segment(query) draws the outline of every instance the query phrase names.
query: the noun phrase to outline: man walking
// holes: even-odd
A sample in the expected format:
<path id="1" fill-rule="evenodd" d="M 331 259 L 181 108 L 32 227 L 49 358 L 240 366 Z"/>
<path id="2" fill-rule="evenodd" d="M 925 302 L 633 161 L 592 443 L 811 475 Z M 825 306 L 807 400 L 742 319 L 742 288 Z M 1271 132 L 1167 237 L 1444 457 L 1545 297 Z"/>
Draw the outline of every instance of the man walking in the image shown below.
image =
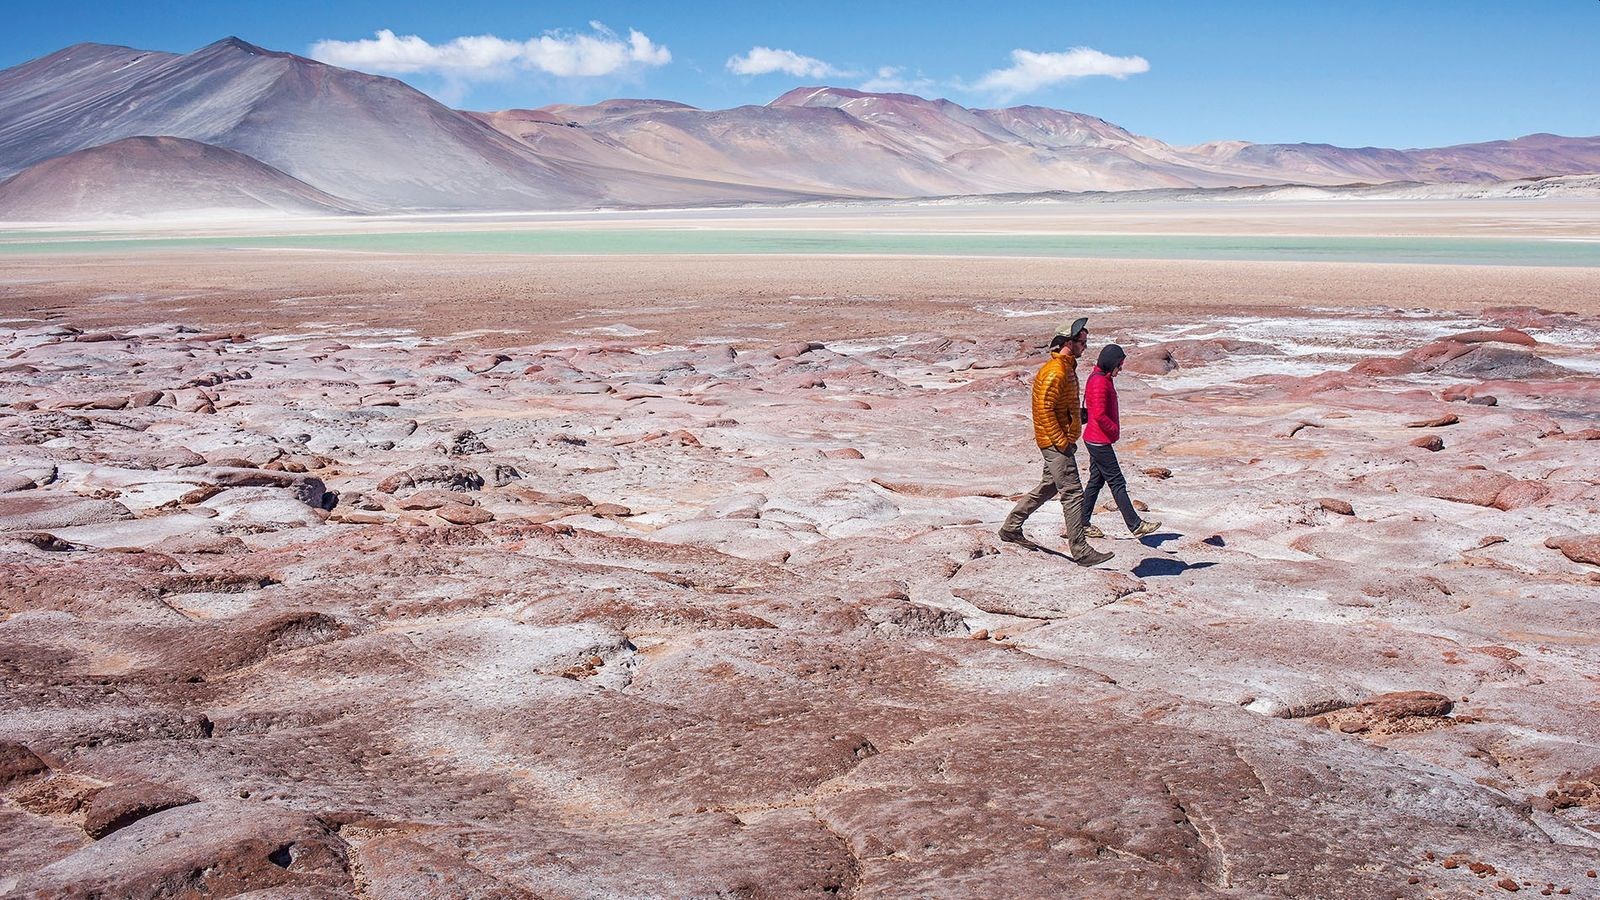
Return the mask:
<path id="1" fill-rule="evenodd" d="M 1160 526 L 1159 522 L 1142 519 L 1132 504 L 1114 446 L 1120 435 L 1120 413 L 1114 378 L 1122 368 L 1127 354 L 1115 343 L 1102 347 L 1095 366 L 1084 385 L 1084 404 L 1086 419 L 1082 437 L 1089 457 L 1090 472 L 1082 508 L 1082 522 L 1085 535 L 1102 539 L 1105 535 L 1089 521 L 1103 485 L 1109 487 L 1127 528 L 1136 539 L 1154 533 Z"/>
<path id="2" fill-rule="evenodd" d="M 1083 529 L 1083 492 L 1075 459 L 1076 443 L 1082 432 L 1082 414 L 1075 366 L 1088 343 L 1087 318 L 1079 318 L 1056 332 L 1050 344 L 1051 356 L 1038 371 L 1032 389 L 1032 415 L 1036 441 L 1044 460 L 1042 481 L 1015 505 L 999 531 L 1000 538 L 1006 542 L 1028 544 L 1022 529 L 1026 519 L 1052 497 L 1059 495 L 1065 520 L 1069 555 L 1081 566 L 1094 566 L 1111 559 L 1114 553 L 1095 550 L 1086 542 Z"/>

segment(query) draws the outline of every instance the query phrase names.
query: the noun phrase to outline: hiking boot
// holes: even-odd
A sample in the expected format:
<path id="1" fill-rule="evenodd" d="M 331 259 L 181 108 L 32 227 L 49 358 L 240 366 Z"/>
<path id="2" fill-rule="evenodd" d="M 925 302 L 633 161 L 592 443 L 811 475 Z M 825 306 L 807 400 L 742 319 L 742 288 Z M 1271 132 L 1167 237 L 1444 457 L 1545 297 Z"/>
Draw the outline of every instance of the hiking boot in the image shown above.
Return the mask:
<path id="1" fill-rule="evenodd" d="M 1104 539 L 1106 536 L 1098 527 L 1091 524 L 1086 524 L 1083 529 L 1083 533 L 1086 538 Z"/>
<path id="2" fill-rule="evenodd" d="M 1018 544 L 1030 544 L 1022 530 L 1001 528 L 998 532 L 999 539 L 1004 542 Z"/>
<path id="3" fill-rule="evenodd" d="M 1086 549 L 1083 553 L 1074 556 L 1072 560 L 1081 566 L 1088 567 L 1096 566 L 1113 558 L 1114 552 L 1096 550 L 1091 547 Z"/>
<path id="4" fill-rule="evenodd" d="M 1140 525 L 1132 531 L 1132 536 L 1136 538 L 1140 538 L 1151 534 L 1157 531 L 1161 526 L 1160 522 L 1149 520 L 1142 520 Z"/>

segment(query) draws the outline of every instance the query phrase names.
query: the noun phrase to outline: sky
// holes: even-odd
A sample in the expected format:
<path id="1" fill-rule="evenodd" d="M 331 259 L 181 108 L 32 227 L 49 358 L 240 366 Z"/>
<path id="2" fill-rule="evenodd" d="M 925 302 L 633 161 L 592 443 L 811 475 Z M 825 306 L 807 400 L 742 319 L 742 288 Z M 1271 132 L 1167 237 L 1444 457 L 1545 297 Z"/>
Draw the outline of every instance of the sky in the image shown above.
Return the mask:
<path id="1" fill-rule="evenodd" d="M 775 4 L 713 0 L 672 4 L 602 0 L 402 2 L 157 2 L 84 0 L 67 4 L 16 4 L 0 34 L 0 67 L 8 67 L 84 40 L 184 53 L 231 34 L 256 44 L 404 80 L 455 107 L 486 110 L 631 97 L 669 99 L 711 109 L 766 102 L 796 86 L 818 84 L 915 93 L 977 107 L 1030 104 L 1077 110 L 1177 145 L 1227 139 L 1273 142 L 1324 142 L 1347 146 L 1423 147 L 1513 137 L 1536 132 L 1600 136 L 1600 0 L 1251 2 L 1030 2 L 813 2 Z"/>

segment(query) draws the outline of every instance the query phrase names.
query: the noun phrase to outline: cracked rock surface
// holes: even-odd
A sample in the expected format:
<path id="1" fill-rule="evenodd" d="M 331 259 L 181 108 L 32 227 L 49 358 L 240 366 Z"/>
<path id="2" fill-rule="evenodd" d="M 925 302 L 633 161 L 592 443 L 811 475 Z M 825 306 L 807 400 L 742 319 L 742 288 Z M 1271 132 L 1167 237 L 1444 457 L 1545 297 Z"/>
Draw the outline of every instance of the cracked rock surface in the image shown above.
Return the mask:
<path id="1" fill-rule="evenodd" d="M 966 334 L 668 336 L 617 324 L 525 341 L 320 328 L 204 332 L 162 321 L 78 329 L 65 318 L 6 322 L 0 346 L 0 894 L 22 897 L 605 897 L 1478 896 L 1502 880 L 1591 894 L 1600 838 L 1600 710 L 1595 703 L 1600 566 L 1600 318 L 1519 307 L 1450 314 L 1367 309 L 1168 318 L 1125 308 L 1095 313 L 1096 343 L 1115 338 L 1146 363 L 1121 378 L 1124 471 L 1162 530 L 1136 542 L 1101 502 L 1111 564 L 1087 571 L 1065 560 L 1053 502 L 1028 524 L 1039 551 L 998 543 L 994 529 L 1039 469 L 1025 411 L 1046 320 L 993 317 Z M 1444 421 L 1438 451 L 1415 446 L 1411 422 Z"/>

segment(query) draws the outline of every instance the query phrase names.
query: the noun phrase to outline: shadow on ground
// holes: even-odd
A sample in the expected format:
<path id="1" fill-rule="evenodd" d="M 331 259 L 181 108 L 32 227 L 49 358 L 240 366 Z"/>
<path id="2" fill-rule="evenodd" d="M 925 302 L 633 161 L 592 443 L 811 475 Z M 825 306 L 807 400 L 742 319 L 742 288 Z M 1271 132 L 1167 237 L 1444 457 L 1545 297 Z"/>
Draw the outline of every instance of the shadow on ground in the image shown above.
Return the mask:
<path id="1" fill-rule="evenodd" d="M 1179 575 L 1189 571 L 1207 568 L 1218 564 L 1214 562 L 1187 563 L 1181 560 L 1168 557 L 1147 557 L 1131 570 L 1131 574 L 1136 577 L 1141 578 Z"/>

